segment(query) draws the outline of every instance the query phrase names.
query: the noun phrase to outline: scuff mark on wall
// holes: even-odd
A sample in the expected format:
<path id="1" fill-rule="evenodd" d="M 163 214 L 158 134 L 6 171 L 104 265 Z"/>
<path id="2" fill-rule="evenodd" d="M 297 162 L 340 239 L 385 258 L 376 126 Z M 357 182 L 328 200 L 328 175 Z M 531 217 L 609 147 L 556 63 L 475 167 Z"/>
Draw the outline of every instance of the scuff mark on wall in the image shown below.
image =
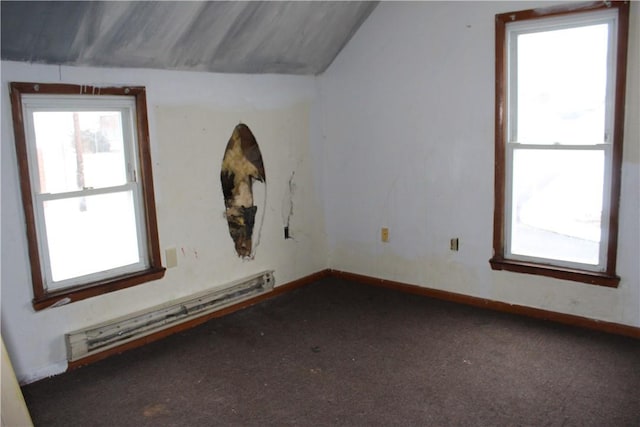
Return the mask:
<path id="1" fill-rule="evenodd" d="M 283 198 L 282 205 L 282 215 L 284 230 L 284 236 L 286 240 L 292 238 L 291 234 L 290 225 L 290 220 L 293 214 L 293 196 L 295 192 L 295 188 L 294 177 L 296 171 L 292 172 L 288 182 L 288 190 L 285 194 Z"/>
<path id="2" fill-rule="evenodd" d="M 261 153 L 255 137 L 247 125 L 241 123 L 236 126 L 226 147 L 221 170 L 221 181 L 225 204 L 225 215 L 228 223 L 230 235 L 234 242 L 237 255 L 244 258 L 252 258 L 254 254 L 253 239 L 256 214 L 258 207 L 254 205 L 253 194 L 253 181 L 267 182 Z M 258 228 L 257 233 L 261 232 Z"/>

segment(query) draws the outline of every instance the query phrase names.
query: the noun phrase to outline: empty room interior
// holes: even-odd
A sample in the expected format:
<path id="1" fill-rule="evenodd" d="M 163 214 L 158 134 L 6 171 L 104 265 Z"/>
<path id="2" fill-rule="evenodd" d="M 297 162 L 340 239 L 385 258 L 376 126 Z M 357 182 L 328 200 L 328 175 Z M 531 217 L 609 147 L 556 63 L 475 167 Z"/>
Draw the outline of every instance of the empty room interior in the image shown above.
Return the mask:
<path id="1" fill-rule="evenodd" d="M 2 152 L 1 241 L 2 425 L 629 425 L 640 426 L 640 2 L 447 1 L 399 2 L 129 2 L 1 1 Z"/>

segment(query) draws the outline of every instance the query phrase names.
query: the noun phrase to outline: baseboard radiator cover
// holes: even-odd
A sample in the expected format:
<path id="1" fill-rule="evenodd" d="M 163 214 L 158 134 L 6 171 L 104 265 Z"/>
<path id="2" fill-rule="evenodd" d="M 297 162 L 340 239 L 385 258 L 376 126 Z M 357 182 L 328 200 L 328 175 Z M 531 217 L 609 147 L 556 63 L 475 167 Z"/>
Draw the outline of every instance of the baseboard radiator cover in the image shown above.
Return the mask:
<path id="1" fill-rule="evenodd" d="M 273 270 L 268 270 L 228 284 L 223 287 L 205 291 L 177 300 L 127 315 L 80 330 L 65 334 L 68 361 L 72 362 L 143 337 L 154 333 L 208 314 L 262 294 L 272 291 L 275 283 Z"/>

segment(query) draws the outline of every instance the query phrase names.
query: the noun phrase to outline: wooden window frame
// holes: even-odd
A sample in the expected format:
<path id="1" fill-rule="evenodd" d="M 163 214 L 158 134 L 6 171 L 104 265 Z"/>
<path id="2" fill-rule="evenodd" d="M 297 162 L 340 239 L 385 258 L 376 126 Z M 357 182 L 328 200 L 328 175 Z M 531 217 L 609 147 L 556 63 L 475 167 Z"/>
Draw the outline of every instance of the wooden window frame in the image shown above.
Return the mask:
<path id="1" fill-rule="evenodd" d="M 11 82 L 10 87 L 14 133 L 22 200 L 24 210 L 33 289 L 33 306 L 36 311 L 53 306 L 58 306 L 115 291 L 162 278 L 165 272 L 161 259 L 155 205 L 147 114 L 146 91 L 144 87 L 137 86 L 123 87 L 98 87 L 82 85 Z M 139 178 L 141 185 L 141 195 L 147 248 L 148 266 L 142 270 L 55 290 L 47 290 L 44 281 L 39 248 L 28 157 L 28 142 L 26 137 L 22 98 L 24 94 L 53 95 L 122 96 L 133 97 L 135 101 L 135 120 L 137 143 L 137 153 L 139 160 Z"/>
<path id="2" fill-rule="evenodd" d="M 495 30 L 495 160 L 493 257 L 489 260 L 492 270 L 501 270 L 538 275 L 610 287 L 617 287 L 621 278 L 616 273 L 616 269 L 619 205 L 621 189 L 621 178 L 626 81 L 629 14 L 629 1 L 596 1 L 598 2 L 580 3 L 504 13 L 496 15 Z M 618 12 L 618 25 L 616 61 L 616 86 L 614 90 L 614 109 L 611 172 L 611 178 L 609 186 L 610 202 L 605 208 L 609 210 L 608 225 L 607 257 L 605 270 L 600 272 L 505 258 L 505 223 L 506 159 L 507 117 L 509 113 L 507 109 L 507 66 L 507 52 L 506 27 L 509 22 L 539 19 L 555 16 L 569 15 L 616 8 Z"/>

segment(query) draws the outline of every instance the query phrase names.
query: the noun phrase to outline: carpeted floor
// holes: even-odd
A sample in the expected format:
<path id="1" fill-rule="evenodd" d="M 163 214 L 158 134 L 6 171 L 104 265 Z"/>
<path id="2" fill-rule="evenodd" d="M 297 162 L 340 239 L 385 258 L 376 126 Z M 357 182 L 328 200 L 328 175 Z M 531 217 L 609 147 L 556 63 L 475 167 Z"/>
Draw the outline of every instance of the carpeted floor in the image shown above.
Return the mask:
<path id="1" fill-rule="evenodd" d="M 36 426 L 471 426 L 640 426 L 640 341 L 465 306 L 334 279 L 326 279 L 220 319 L 216 319 L 188 331 L 71 372 L 22 388 Z"/>

